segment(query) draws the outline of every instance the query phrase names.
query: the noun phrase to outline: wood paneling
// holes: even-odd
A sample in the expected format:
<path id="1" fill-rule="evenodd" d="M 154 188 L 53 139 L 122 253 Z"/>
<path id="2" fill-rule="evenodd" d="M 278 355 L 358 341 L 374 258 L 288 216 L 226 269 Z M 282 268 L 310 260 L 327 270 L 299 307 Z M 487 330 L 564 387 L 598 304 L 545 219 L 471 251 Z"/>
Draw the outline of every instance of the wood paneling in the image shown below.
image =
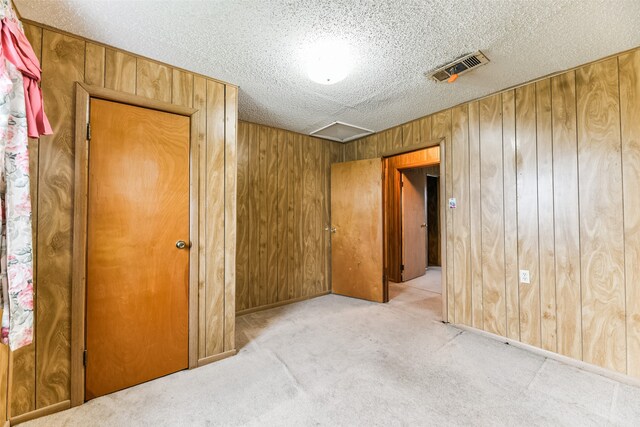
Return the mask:
<path id="1" fill-rule="evenodd" d="M 107 47 L 105 62 L 105 87 L 113 90 L 130 93 L 136 93 L 136 57 Z"/>
<path id="2" fill-rule="evenodd" d="M 484 330 L 483 299 L 482 240 L 482 227 L 480 163 L 480 121 L 479 104 L 477 101 L 469 104 L 469 186 L 470 198 L 469 202 L 470 214 L 470 230 L 471 274 L 472 326 Z"/>
<path id="3" fill-rule="evenodd" d="M 621 126 L 624 193 L 625 249 L 626 309 L 627 345 L 627 372 L 634 376 L 640 376 L 640 318 L 640 248 L 640 178 L 640 122 L 638 118 L 640 114 L 640 51 L 636 51 L 620 56 L 619 63 Z"/>
<path id="4" fill-rule="evenodd" d="M 554 233 L 553 166 L 551 108 L 551 83 L 549 78 L 536 83 L 537 159 L 538 187 L 538 222 L 539 244 L 539 275 L 541 318 L 541 345 L 544 350 L 557 351 L 556 316 L 555 250 Z"/>
<path id="5" fill-rule="evenodd" d="M 530 283 L 520 283 L 519 289 L 520 299 L 520 327 L 521 341 L 539 347 L 541 342 L 540 335 L 540 303 L 539 280 L 538 208 L 537 179 L 536 102 L 535 83 L 516 89 L 516 126 L 517 184 L 518 240 L 519 270 L 528 270 L 530 275 Z"/>
<path id="6" fill-rule="evenodd" d="M 505 290 L 507 323 L 507 337 L 519 340 L 520 336 L 519 280 L 518 265 L 517 214 L 517 184 L 515 118 L 515 91 L 511 90 L 502 94 L 503 122 L 503 150 L 504 202 L 504 223 L 505 231 L 504 235 L 505 263 Z"/>
<path id="7" fill-rule="evenodd" d="M 552 78 L 552 121 L 553 143 L 555 253 L 556 260 L 557 334 L 557 352 L 576 359 L 582 359 L 581 284 L 579 228 L 578 181 L 578 170 L 576 116 L 575 72 L 570 72 Z"/>
<path id="8" fill-rule="evenodd" d="M 152 61 L 138 58 L 136 66 L 136 93 L 137 95 L 158 100 L 169 103 L 171 102 L 172 76 L 172 72 L 169 67 Z"/>
<path id="9" fill-rule="evenodd" d="M 36 409 L 70 399 L 69 385 L 70 365 L 69 351 L 70 343 L 70 296 L 73 210 L 74 146 L 74 83 L 84 79 L 84 66 L 85 44 L 84 40 L 44 30 L 42 60 L 43 77 L 42 87 L 46 110 L 55 134 L 41 137 L 39 156 L 37 259 L 38 294 L 36 316 Z"/>
<path id="10" fill-rule="evenodd" d="M 455 268 L 453 272 L 453 284 L 454 316 L 455 322 L 471 326 L 472 321 L 471 253 L 470 230 L 469 159 L 469 139 L 468 104 L 452 109 L 452 134 L 451 138 L 452 152 L 452 164 L 459 165 L 452 173 L 453 183 L 453 194 L 457 199 L 457 208 L 451 212 L 453 229 L 456 230 L 453 243 L 453 264 Z"/>
<path id="11" fill-rule="evenodd" d="M 201 204 L 199 224 L 220 222 L 216 234 L 207 235 L 205 225 L 199 226 L 203 245 L 197 248 L 200 252 L 197 268 L 200 283 L 199 308 L 200 337 L 198 353 L 201 358 L 217 350 L 232 351 L 234 346 L 235 298 L 235 241 L 236 203 L 235 184 L 236 166 L 235 133 L 237 88 L 221 83 L 90 41 L 45 29 L 34 23 L 25 23 L 25 31 L 41 60 L 43 71 L 42 85 L 47 113 L 54 130 L 54 135 L 30 140 L 34 240 L 34 277 L 37 289 L 35 343 L 13 354 L 9 411 L 13 417 L 68 401 L 70 392 L 70 307 L 74 158 L 74 83 L 78 81 L 131 94 L 141 93 L 145 96 L 178 105 L 194 107 L 203 110 L 197 127 L 202 172 L 213 170 L 218 193 L 209 195 L 204 174 L 198 182 Z M 221 109 L 210 111 L 215 116 L 207 117 L 207 109 L 212 101 L 207 99 L 207 82 L 213 82 L 221 87 L 215 96 L 221 100 Z M 205 324 L 211 320 L 212 313 L 218 313 L 216 324 L 220 331 L 206 330 Z M 205 251 L 212 246 L 225 249 L 222 256 L 210 257 Z M 216 277 L 214 283 L 221 288 L 213 290 L 205 276 L 207 271 Z M 220 147 L 208 147 L 214 141 L 223 141 Z M 216 300 L 213 310 L 206 305 Z"/>
<path id="12" fill-rule="evenodd" d="M 262 307 L 271 307 L 276 304 L 324 294 L 330 289 L 330 238 L 325 229 L 330 223 L 330 163 L 343 161 L 343 144 L 314 138 L 284 130 L 240 121 L 238 127 L 238 238 L 236 272 L 236 310 L 240 313 L 252 312 Z"/>
<path id="13" fill-rule="evenodd" d="M 504 208 L 503 185 L 502 132 L 502 104 L 500 95 L 494 95 L 480 101 L 479 105 L 480 123 L 480 137 L 481 208 L 482 234 L 483 308 L 483 319 L 484 329 L 490 332 L 501 335 L 506 335 L 505 255 L 504 250 Z M 451 269 L 458 269 L 454 264 Z"/>
<path id="14" fill-rule="evenodd" d="M 626 371 L 624 253 L 624 239 L 621 152 L 617 57 L 581 68 L 576 71 L 577 118 L 579 173 L 581 268 L 582 289 L 583 359 L 587 362 L 622 372 Z"/>

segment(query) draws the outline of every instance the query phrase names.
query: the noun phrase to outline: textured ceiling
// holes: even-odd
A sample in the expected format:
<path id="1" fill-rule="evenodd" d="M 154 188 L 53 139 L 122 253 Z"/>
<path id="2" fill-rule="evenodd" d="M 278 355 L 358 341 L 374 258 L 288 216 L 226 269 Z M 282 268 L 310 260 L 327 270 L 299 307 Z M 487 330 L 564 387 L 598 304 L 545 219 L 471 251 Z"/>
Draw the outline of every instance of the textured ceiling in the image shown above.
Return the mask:
<path id="1" fill-rule="evenodd" d="M 288 0 L 175 0 L 171 1 L 133 0 L 14 0 L 23 17 L 177 66 L 240 85 L 240 119 L 307 133 L 337 120 L 378 131 L 498 90 L 640 45 L 640 0 L 396 0 Z M 307 78 L 304 66 L 305 47 L 323 37 L 346 40 L 354 54 L 355 67 L 345 80 L 330 86 L 318 85 Z M 423 73 L 461 55 L 481 49 L 491 60 L 490 64 L 462 77 L 454 84 L 435 83 L 424 77 Z"/>

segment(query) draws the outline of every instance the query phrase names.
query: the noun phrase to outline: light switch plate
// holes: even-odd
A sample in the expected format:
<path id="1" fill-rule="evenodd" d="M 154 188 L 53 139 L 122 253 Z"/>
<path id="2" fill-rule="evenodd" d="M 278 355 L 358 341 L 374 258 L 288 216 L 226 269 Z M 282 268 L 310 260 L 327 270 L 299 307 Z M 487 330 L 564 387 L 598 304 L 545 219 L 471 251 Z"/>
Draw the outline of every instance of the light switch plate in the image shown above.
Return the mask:
<path id="1" fill-rule="evenodd" d="M 520 270 L 520 283 L 529 284 L 530 284 L 530 274 L 528 270 Z"/>

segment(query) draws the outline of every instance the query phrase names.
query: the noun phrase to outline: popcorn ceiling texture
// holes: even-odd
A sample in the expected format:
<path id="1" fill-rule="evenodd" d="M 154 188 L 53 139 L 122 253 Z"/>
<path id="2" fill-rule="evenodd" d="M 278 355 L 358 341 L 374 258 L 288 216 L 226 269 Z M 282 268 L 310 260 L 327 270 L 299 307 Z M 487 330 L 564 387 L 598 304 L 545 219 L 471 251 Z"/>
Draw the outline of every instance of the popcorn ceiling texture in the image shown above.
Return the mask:
<path id="1" fill-rule="evenodd" d="M 157 1 L 151 0 L 14 0 L 23 17 L 167 63 L 240 85 L 239 119 L 307 133 L 337 120 L 378 131 L 493 92 L 640 45 L 640 1 L 636 0 L 340 0 L 220 0 L 212 1 L 190 0 Z M 325 37 L 344 39 L 349 43 L 356 59 L 354 69 L 346 79 L 332 86 L 319 85 L 307 79 L 303 59 L 306 45 Z M 480 48 L 493 62 L 461 77 L 454 85 L 432 82 L 424 76 L 424 72 Z"/>

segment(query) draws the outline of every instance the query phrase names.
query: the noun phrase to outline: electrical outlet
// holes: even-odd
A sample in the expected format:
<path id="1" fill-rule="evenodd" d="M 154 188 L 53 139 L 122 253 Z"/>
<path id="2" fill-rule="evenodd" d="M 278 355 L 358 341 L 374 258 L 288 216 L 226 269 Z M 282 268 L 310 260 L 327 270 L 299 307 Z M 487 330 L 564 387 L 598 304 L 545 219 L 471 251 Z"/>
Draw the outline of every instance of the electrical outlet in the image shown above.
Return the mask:
<path id="1" fill-rule="evenodd" d="M 520 270 L 520 283 L 526 284 L 530 284 L 530 274 L 528 270 Z"/>

